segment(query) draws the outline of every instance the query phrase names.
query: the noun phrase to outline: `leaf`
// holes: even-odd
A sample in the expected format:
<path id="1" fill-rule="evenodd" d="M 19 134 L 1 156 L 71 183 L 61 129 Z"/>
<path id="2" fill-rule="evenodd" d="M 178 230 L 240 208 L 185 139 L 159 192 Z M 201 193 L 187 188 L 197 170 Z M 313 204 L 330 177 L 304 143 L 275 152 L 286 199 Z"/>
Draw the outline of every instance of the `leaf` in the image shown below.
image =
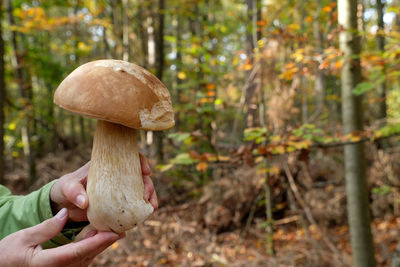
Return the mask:
<path id="1" fill-rule="evenodd" d="M 196 170 L 200 172 L 205 172 L 208 168 L 208 164 L 205 162 L 199 162 L 196 166 Z"/>
<path id="2" fill-rule="evenodd" d="M 272 149 L 272 154 L 284 154 L 286 151 L 284 146 L 280 145 L 276 146 Z"/>
<path id="3" fill-rule="evenodd" d="M 372 189 L 372 193 L 374 194 L 385 195 L 389 193 L 390 193 L 391 189 L 388 185 L 384 185 L 380 187 L 375 187 Z"/>
<path id="4" fill-rule="evenodd" d="M 183 133 L 177 132 L 179 133 L 172 133 L 168 135 L 168 138 L 174 139 L 178 141 L 179 142 L 183 142 L 187 140 L 187 139 L 191 137 L 191 134 L 189 133 Z"/>
<path id="5" fill-rule="evenodd" d="M 362 83 L 358 83 L 356 87 L 353 89 L 353 93 L 356 95 L 361 95 L 369 91 L 375 87 L 375 84 L 371 82 L 360 82 Z"/>
<path id="6" fill-rule="evenodd" d="M 216 98 L 214 102 L 215 105 L 222 105 L 223 103 L 222 99 L 218 98 Z"/>
<path id="7" fill-rule="evenodd" d="M 167 35 L 165 35 L 164 37 L 164 41 L 165 40 L 168 42 L 172 43 L 176 43 L 177 39 L 175 36 Z"/>
<path id="8" fill-rule="evenodd" d="M 190 165 L 196 163 L 198 160 L 193 159 L 188 153 L 180 153 L 182 154 L 178 154 L 175 158 L 171 160 L 172 163 L 182 165 Z"/>
<path id="9" fill-rule="evenodd" d="M 118 242 L 114 242 L 111 246 L 111 249 L 114 250 L 118 248 L 119 246 Z"/>
<path id="10" fill-rule="evenodd" d="M 288 31 L 291 32 L 300 30 L 301 26 L 299 24 L 295 23 L 291 24 L 290 23 L 287 27 Z"/>
<path id="11" fill-rule="evenodd" d="M 252 128 L 249 128 L 245 129 L 244 134 L 244 140 L 249 141 L 257 140 L 256 141 L 257 143 L 261 143 L 262 141 L 266 139 L 267 130 L 265 127 L 261 128 L 262 127 L 256 127 Z"/>
<path id="12" fill-rule="evenodd" d="M 212 90 L 215 89 L 215 84 L 211 83 L 207 83 L 206 85 L 206 89 L 208 90 Z"/>
<path id="13" fill-rule="evenodd" d="M 331 6 L 326 6 L 321 10 L 326 13 L 327 13 L 331 12 L 332 8 Z"/>
<path id="14" fill-rule="evenodd" d="M 165 172 L 173 168 L 174 166 L 174 164 L 167 164 L 165 165 L 158 165 L 157 167 L 160 171 L 161 172 Z"/>
<path id="15" fill-rule="evenodd" d="M 205 94 L 209 97 L 211 97 L 215 96 L 216 92 L 214 91 L 210 91 Z"/>
<path id="16" fill-rule="evenodd" d="M 187 75 L 186 77 L 186 73 L 181 71 L 182 72 L 179 72 L 177 76 L 178 76 L 178 78 L 182 80 L 186 79 Z"/>

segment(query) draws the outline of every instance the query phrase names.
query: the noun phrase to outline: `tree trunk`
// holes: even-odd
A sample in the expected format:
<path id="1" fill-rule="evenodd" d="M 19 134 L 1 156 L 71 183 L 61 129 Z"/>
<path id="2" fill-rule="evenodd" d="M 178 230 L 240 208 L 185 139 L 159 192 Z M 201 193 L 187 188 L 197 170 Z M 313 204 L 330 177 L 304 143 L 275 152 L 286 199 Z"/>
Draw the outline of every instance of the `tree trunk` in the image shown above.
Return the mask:
<path id="1" fill-rule="evenodd" d="M 15 73 L 15 77 L 19 88 L 19 93 L 23 103 L 25 115 L 22 120 L 21 135 L 24 146 L 24 153 L 28 160 L 28 178 L 27 185 L 30 186 L 33 184 L 36 179 L 36 156 L 32 142 L 32 128 L 32 121 L 34 120 L 32 112 L 33 108 L 32 103 L 32 95 L 30 82 L 27 77 L 27 74 L 24 69 L 23 54 L 20 50 L 18 46 L 17 39 L 17 32 L 13 30 L 11 32 L 11 43 L 13 50 L 13 60 L 12 60 Z M 9 19 L 10 26 L 15 25 L 13 14 L 12 0 L 7 0 L 7 11 Z"/>
<path id="2" fill-rule="evenodd" d="M 6 94 L 5 77 L 4 51 L 3 28 L 2 24 L 3 20 L 3 0 L 0 3 L 0 185 L 5 183 L 4 173 L 5 175 L 5 171 L 4 148 L 4 125 L 5 119 L 4 110 L 4 106 Z"/>
<path id="3" fill-rule="evenodd" d="M 315 83 L 315 89 L 317 96 L 317 100 L 315 113 L 313 115 L 313 119 L 317 118 L 323 111 L 325 100 L 325 95 L 326 77 L 323 69 L 317 68 Z M 319 20 L 319 16 L 322 8 L 321 6 L 321 2 L 317 1 L 318 7 L 314 17 L 313 28 L 313 34 L 316 41 L 316 49 L 319 54 L 323 54 L 324 44 L 323 35 L 321 31 Z"/>
<path id="4" fill-rule="evenodd" d="M 176 85 L 176 89 L 174 93 L 174 103 L 179 106 L 181 99 L 181 91 L 182 93 L 181 85 L 182 83 L 178 76 L 182 68 L 182 36 L 181 38 L 182 32 L 182 20 L 180 12 L 177 12 L 176 17 L 177 24 L 176 25 L 176 72 L 175 70 L 176 76 L 175 75 Z M 180 111 L 176 112 L 175 121 L 175 130 L 176 128 L 178 132 L 179 131 L 181 122 L 180 119 Z"/>
<path id="5" fill-rule="evenodd" d="M 79 121 L 79 127 L 80 139 L 81 143 L 85 143 L 86 142 L 85 129 L 85 120 L 83 116 L 79 116 L 78 123 Z M 76 37 L 75 46 L 75 50 L 78 51 L 78 47 L 79 33 L 80 33 L 78 24 L 74 24 L 74 34 Z M 80 4 L 80 0 L 77 0 L 75 5 L 74 12 L 74 16 L 78 16 L 78 13 Z M 75 54 L 75 64 L 79 66 L 80 62 L 79 54 Z"/>
<path id="6" fill-rule="evenodd" d="M 127 12 L 128 8 L 128 0 L 122 0 L 122 21 L 123 41 L 123 60 L 128 61 L 130 60 L 129 41 L 129 31 L 128 22 L 129 24 Z"/>
<path id="7" fill-rule="evenodd" d="M 348 216 L 352 248 L 353 252 L 353 266 L 360 267 L 375 266 L 374 250 L 370 222 L 368 194 L 364 148 L 363 142 L 357 144 L 345 145 L 344 150 L 345 171 L 347 202 Z M 353 90 L 361 80 L 360 53 L 360 41 L 357 28 L 357 0 L 338 0 L 338 18 L 340 27 L 342 30 L 340 34 L 340 49 L 342 52 L 344 61 L 341 74 L 342 98 L 342 109 L 343 131 L 345 135 L 354 131 L 362 131 L 363 127 L 362 110 L 362 97 L 353 95 Z"/>
<path id="8" fill-rule="evenodd" d="M 120 5 L 118 0 L 113 0 L 111 1 L 112 11 L 113 33 L 116 40 L 115 44 L 115 48 L 113 50 L 113 57 L 116 59 L 121 59 L 122 55 L 123 49 L 121 45 L 121 40 L 123 40 L 123 34 L 121 29 L 120 16 Z"/>
<path id="9" fill-rule="evenodd" d="M 385 50 L 385 43 L 384 28 L 383 13 L 384 5 L 381 0 L 376 0 L 377 20 L 378 28 L 377 41 L 377 47 L 379 51 L 383 54 Z M 377 91 L 379 100 L 378 111 L 378 118 L 382 120 L 386 118 L 386 82 L 384 81 L 377 86 Z M 385 66 L 383 66 L 383 67 L 381 75 L 385 77 Z"/>
<path id="10" fill-rule="evenodd" d="M 163 80 L 163 73 L 165 61 L 164 48 L 164 26 L 165 18 L 164 14 L 165 10 L 165 0 L 158 0 L 158 25 L 157 40 L 156 47 L 157 53 L 156 51 L 157 62 L 156 71 L 156 75 L 159 80 Z M 156 139 L 156 147 L 157 155 L 158 159 L 162 162 L 164 160 L 163 143 L 164 136 L 162 131 L 158 131 L 155 135 Z"/>
<path id="11" fill-rule="evenodd" d="M 249 62 L 253 67 L 247 73 L 248 85 L 245 91 L 245 104 L 247 108 L 245 118 L 246 127 L 253 127 L 257 126 L 256 119 L 257 106 L 254 102 L 253 98 L 257 87 L 255 80 L 255 75 L 252 75 L 253 70 L 255 62 L 254 59 L 254 49 L 257 45 L 258 38 L 257 31 L 257 21 L 259 20 L 258 16 L 261 12 L 258 12 L 258 4 L 257 0 L 246 0 L 247 8 L 248 24 L 252 26 L 248 29 L 246 34 L 247 42 L 247 54 Z"/>
<path id="12" fill-rule="evenodd" d="M 143 5 L 142 1 L 139 1 L 136 17 L 139 18 L 138 29 L 138 34 L 140 38 L 141 47 L 141 51 L 143 56 L 142 59 L 142 63 L 141 65 L 145 68 L 147 67 L 148 63 L 148 37 L 147 33 L 146 28 L 143 24 L 145 24 L 145 14 L 144 16 L 145 9 L 143 9 Z"/>

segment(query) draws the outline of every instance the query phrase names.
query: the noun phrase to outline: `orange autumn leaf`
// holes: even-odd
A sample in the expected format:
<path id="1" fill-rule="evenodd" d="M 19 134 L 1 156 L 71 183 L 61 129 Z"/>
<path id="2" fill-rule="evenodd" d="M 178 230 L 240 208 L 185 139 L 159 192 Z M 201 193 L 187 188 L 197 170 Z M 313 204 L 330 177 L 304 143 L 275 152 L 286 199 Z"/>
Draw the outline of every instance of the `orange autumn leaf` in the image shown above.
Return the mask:
<path id="1" fill-rule="evenodd" d="M 111 249 L 114 250 L 118 248 L 119 246 L 118 242 L 114 242 L 111 246 Z"/>
<path id="2" fill-rule="evenodd" d="M 340 69 L 342 66 L 342 60 L 338 60 L 335 64 L 335 68 L 338 69 Z"/>
<path id="3" fill-rule="evenodd" d="M 212 97 L 215 96 L 216 92 L 214 91 L 208 91 L 207 94 L 208 97 Z"/>
<path id="4" fill-rule="evenodd" d="M 332 8 L 331 6 L 325 6 L 322 10 L 322 11 L 327 13 L 331 12 Z"/>
<path id="5" fill-rule="evenodd" d="M 205 162 L 199 162 L 196 166 L 196 170 L 200 172 L 205 172 L 207 170 L 208 166 L 209 165 Z"/>
<path id="6" fill-rule="evenodd" d="M 207 83 L 209 84 L 206 84 L 206 89 L 209 90 L 213 90 L 215 88 L 215 84 L 211 83 Z"/>

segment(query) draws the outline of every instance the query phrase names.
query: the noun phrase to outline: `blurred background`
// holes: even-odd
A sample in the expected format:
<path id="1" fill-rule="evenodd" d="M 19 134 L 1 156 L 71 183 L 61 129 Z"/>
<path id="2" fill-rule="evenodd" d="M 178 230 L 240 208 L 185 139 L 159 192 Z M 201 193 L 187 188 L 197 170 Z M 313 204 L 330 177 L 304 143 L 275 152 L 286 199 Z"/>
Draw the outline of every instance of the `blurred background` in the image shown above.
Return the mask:
<path id="1" fill-rule="evenodd" d="M 25 194 L 89 161 L 96 122 L 62 110 L 53 104 L 53 93 L 62 80 L 79 65 L 96 59 L 111 58 L 133 62 L 148 69 L 168 86 L 176 113 L 176 127 L 164 133 L 142 131 L 139 137 L 141 150 L 150 160 L 161 207 L 142 225 L 131 231 L 125 239 L 117 242 L 95 260 L 93 266 L 376 266 L 400 266 L 396 249 L 400 234 L 400 160 L 400 64 L 400 0 L 331 1 L 281 0 L 66 0 L 43 1 L 5 0 L 1 2 L 0 79 L 0 140 L 0 150 L 4 151 L 0 163 L 0 182 L 8 186 L 14 193 Z M 367 258 L 368 265 L 358 262 L 359 258 Z"/>

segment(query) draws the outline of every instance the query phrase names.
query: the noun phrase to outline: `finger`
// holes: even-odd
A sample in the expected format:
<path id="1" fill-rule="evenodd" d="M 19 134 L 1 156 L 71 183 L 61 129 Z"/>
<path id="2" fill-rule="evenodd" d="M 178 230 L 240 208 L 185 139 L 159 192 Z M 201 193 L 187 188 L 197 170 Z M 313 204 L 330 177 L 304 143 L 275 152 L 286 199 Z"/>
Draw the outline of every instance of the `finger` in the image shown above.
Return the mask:
<path id="1" fill-rule="evenodd" d="M 150 198 L 149 202 L 151 203 L 154 208 L 154 210 L 157 210 L 159 205 L 158 200 L 157 194 L 156 191 L 153 191 L 153 193 Z"/>
<path id="2" fill-rule="evenodd" d="M 63 208 L 52 218 L 45 221 L 33 227 L 22 230 L 25 237 L 27 243 L 32 246 L 41 244 L 57 235 L 63 228 L 67 220 L 68 216 L 68 212 L 66 208 Z"/>
<path id="3" fill-rule="evenodd" d="M 76 242 L 80 241 L 89 237 L 90 236 L 86 236 L 90 233 L 94 232 L 96 229 L 90 224 L 86 226 L 85 226 L 76 237 L 75 236 L 74 242 Z"/>
<path id="4" fill-rule="evenodd" d="M 109 246 L 122 237 L 112 232 L 100 232 L 95 235 L 91 237 L 82 240 L 76 243 L 72 243 L 56 248 L 44 250 L 34 258 L 35 262 L 40 262 L 44 267 L 48 264 L 69 264 L 73 263 L 75 264 L 80 262 L 85 261 L 89 258 L 93 257 L 105 250 Z"/>
<path id="5" fill-rule="evenodd" d="M 140 162 L 143 176 L 147 176 L 151 175 L 151 171 L 148 161 L 146 157 L 140 153 L 139 154 Z"/>
<path id="6" fill-rule="evenodd" d="M 74 172 L 75 177 L 76 177 L 81 181 L 87 178 L 89 172 L 90 166 L 90 161 L 88 162 L 84 165 L 78 169 Z"/>
<path id="7" fill-rule="evenodd" d="M 86 191 L 83 184 L 79 182 L 70 181 L 72 182 L 67 184 L 62 188 L 62 193 L 69 202 L 70 202 L 81 209 L 86 209 L 88 206 L 88 199 Z"/>
<path id="8" fill-rule="evenodd" d="M 155 190 L 154 187 L 153 183 L 150 177 L 149 176 L 145 176 L 143 177 L 144 189 L 144 196 L 143 196 L 146 201 L 149 201 L 151 196 Z"/>

